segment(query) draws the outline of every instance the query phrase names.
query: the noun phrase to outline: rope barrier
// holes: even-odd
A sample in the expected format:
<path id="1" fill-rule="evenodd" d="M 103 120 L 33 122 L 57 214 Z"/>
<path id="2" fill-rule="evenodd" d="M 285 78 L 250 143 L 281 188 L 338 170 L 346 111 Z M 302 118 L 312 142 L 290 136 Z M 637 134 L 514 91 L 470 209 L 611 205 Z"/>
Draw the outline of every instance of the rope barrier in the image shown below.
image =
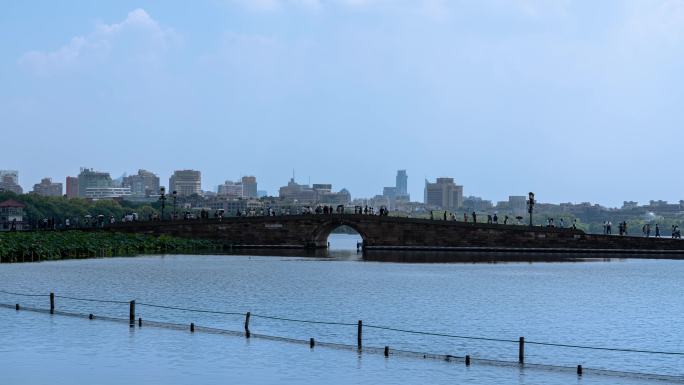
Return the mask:
<path id="1" fill-rule="evenodd" d="M 225 315 L 239 315 L 243 317 L 244 313 L 232 312 L 218 311 L 198 309 L 183 308 L 179 307 L 160 305 L 146 303 L 138 302 L 137 305 L 150 307 L 166 309 L 184 311 L 202 313 L 218 314 Z"/>
<path id="2" fill-rule="evenodd" d="M 530 344 L 546 346 L 563 347 L 567 348 L 586 349 L 594 350 L 613 351 L 625 352 L 636 353 L 657 354 L 666 355 L 684 355 L 684 352 L 674 352 L 660 351 L 644 350 L 621 348 L 593 347 L 588 346 L 574 345 L 564 344 L 550 343 L 529 341 L 525 341 L 526 344 Z"/>
<path id="3" fill-rule="evenodd" d="M 469 336 L 395 328 L 384 326 L 369 324 L 365 324 L 364 327 L 373 329 L 391 331 L 410 334 L 484 341 L 510 343 L 519 343 L 518 340 L 473 336 Z M 566 344 L 532 341 L 525 341 L 526 344 L 567 348 L 635 353 L 684 356 L 684 352 L 678 352 L 621 348 L 597 347 L 590 346 Z M 246 313 L 240 312 L 234 312 L 187 308 L 155 304 L 138 302 L 138 306 L 144 306 L 156 308 L 191 312 L 196 313 L 204 313 L 226 315 L 237 315 L 241 316 Z M 335 322 L 329 321 L 307 320 L 273 316 L 256 314 L 251 314 L 252 317 L 290 322 L 343 326 L 357 326 L 357 323 Z M 129 304 L 130 301 L 104 300 L 57 295 L 54 297 L 70 300 L 102 303 Z M 26 297 L 48 297 L 51 295 L 37 294 L 29 294 L 0 290 L 0 293 Z"/>
<path id="4" fill-rule="evenodd" d="M 303 323 L 318 324 L 334 325 L 345 326 L 357 326 L 357 323 L 351 323 L 335 322 L 323 321 L 303 320 L 271 316 L 252 314 L 251 313 L 251 317 L 255 317 L 269 319 Z"/>
<path id="5" fill-rule="evenodd" d="M 376 329 L 393 331 L 398 332 L 414 334 L 436 336 L 452 338 L 466 339 L 473 340 L 480 340 L 498 342 L 503 342 L 518 343 L 518 340 L 512 340 L 492 338 L 482 337 L 464 336 L 448 334 L 428 332 L 408 330 L 404 329 L 400 329 L 382 326 L 370 325 L 366 324 L 364 327 Z"/>
<path id="6" fill-rule="evenodd" d="M 0 289 L 0 293 L 2 293 L 12 295 L 28 297 L 49 297 L 49 294 L 25 294 L 12 292 L 1 290 Z"/>
<path id="7" fill-rule="evenodd" d="M 107 300 L 103 300 L 84 298 L 66 296 L 56 295 L 55 294 L 55 298 L 59 298 L 78 301 L 93 302 L 106 303 L 123 304 L 127 304 L 130 302 L 128 301 Z"/>

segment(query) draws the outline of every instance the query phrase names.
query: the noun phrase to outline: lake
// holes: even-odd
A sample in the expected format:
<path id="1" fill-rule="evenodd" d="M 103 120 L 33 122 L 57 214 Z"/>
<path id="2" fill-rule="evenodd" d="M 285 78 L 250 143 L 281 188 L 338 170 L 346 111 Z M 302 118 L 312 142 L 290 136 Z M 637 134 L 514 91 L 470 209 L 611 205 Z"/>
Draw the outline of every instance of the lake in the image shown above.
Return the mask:
<path id="1" fill-rule="evenodd" d="M 250 329 L 252 333 L 348 345 L 356 345 L 356 323 L 424 332 L 515 341 L 522 336 L 534 342 L 684 353 L 684 305 L 679 296 L 684 282 L 684 261 L 638 259 L 578 262 L 461 264 L 457 263 L 412 264 L 364 261 L 355 251 L 356 237 L 332 234 L 330 257 L 265 256 L 261 255 L 167 255 L 0 265 L 0 290 L 15 292 L 64 296 L 138 302 L 137 316 L 147 320 L 242 331 L 245 312 L 251 312 Z M 494 384 L 642 383 L 649 380 L 624 373 L 619 376 L 593 374 L 589 368 L 684 377 L 684 356 L 570 348 L 526 344 L 526 363 L 548 366 L 520 368 L 502 363 L 518 361 L 518 343 L 412 334 L 364 327 L 363 340 L 365 346 L 445 355 L 473 357 L 473 365 L 401 355 L 359 354 L 355 351 L 254 338 L 148 327 L 130 328 L 122 323 L 66 317 L 0 308 L 2 346 L 0 352 L 0 366 L 7 383 L 38 384 L 49 383 L 224 383 L 228 380 L 241 383 L 453 383 Z M 86 302 L 57 297 L 56 309 L 128 319 L 128 304 Z M 0 293 L 0 303 L 49 308 L 47 297 L 20 297 Z M 140 303 L 220 311 L 236 315 L 191 312 L 145 306 Z M 343 323 L 339 325 L 287 322 L 258 316 Z M 586 368 L 583 378 L 555 366 L 573 368 L 580 363 Z M 496 360 L 486 364 L 477 359 Z"/>

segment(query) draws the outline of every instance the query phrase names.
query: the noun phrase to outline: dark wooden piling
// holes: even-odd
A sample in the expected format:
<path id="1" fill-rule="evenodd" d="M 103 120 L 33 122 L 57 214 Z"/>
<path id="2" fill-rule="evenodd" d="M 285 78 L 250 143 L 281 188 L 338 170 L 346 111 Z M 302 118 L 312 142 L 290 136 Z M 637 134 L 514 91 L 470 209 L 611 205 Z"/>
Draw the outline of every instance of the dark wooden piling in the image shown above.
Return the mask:
<path id="1" fill-rule="evenodd" d="M 17 304 L 15 304 L 15 308 L 18 312 L 20 310 L 20 306 L 17 302 Z"/>
<path id="2" fill-rule="evenodd" d="M 385 346 L 384 349 L 384 356 L 387 357 L 389 356 L 389 346 Z"/>
<path id="3" fill-rule="evenodd" d="M 362 320 L 360 320 L 358 321 L 357 332 L 357 347 L 360 351 L 362 348 L 362 331 L 363 327 L 362 324 Z"/>
<path id="4" fill-rule="evenodd" d="M 138 327 L 142 327 L 142 319 L 140 316 L 138 319 Z"/>
<path id="5" fill-rule="evenodd" d="M 54 292 L 51 292 L 50 295 L 50 314 L 54 314 L 55 308 L 55 297 Z"/>
<path id="6" fill-rule="evenodd" d="M 89 315 L 89 319 L 91 320 L 95 317 L 94 316 L 91 312 Z"/>
<path id="7" fill-rule="evenodd" d="M 310 338 L 309 342 L 310 348 L 314 348 L 315 344 L 315 342 L 314 338 Z"/>
<path id="8" fill-rule="evenodd" d="M 471 357 L 468 355 L 466 355 L 465 358 L 465 364 L 466 366 L 470 366 L 471 362 Z"/>
<path id="9" fill-rule="evenodd" d="M 135 300 L 131 300 L 130 302 L 129 311 L 129 323 L 132 328 L 135 324 Z"/>
<path id="10" fill-rule="evenodd" d="M 194 323 L 191 323 L 190 326 L 190 332 L 194 332 L 195 331 L 195 327 Z"/>
<path id="11" fill-rule="evenodd" d="M 245 322 L 244 326 L 245 328 L 245 334 L 246 338 L 250 338 L 251 336 L 250 330 L 249 329 L 249 325 L 251 314 L 250 312 L 247 312 L 245 318 Z"/>
<path id="12" fill-rule="evenodd" d="M 577 374 L 578 376 L 582 376 L 583 372 L 583 370 L 582 365 L 578 365 L 577 368 Z"/>
<path id="13" fill-rule="evenodd" d="M 520 337 L 519 340 L 519 363 L 522 364 L 524 363 L 524 337 Z"/>

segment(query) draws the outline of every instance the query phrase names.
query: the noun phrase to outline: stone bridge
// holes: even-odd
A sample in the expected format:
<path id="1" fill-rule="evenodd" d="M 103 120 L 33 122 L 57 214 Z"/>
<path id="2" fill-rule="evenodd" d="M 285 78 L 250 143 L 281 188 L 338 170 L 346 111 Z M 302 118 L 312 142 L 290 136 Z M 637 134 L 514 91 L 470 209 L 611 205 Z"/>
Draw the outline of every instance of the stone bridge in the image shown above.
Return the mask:
<path id="1" fill-rule="evenodd" d="M 684 241 L 665 238 L 628 237 L 587 234 L 580 230 L 513 225 L 491 224 L 354 214 L 331 214 L 327 215 L 303 215 L 264 217 L 231 217 L 222 219 L 188 220 L 118 223 L 106 226 L 105 231 L 129 232 L 159 235 L 166 234 L 181 237 L 217 240 L 230 247 L 287 248 L 326 248 L 328 237 L 333 230 L 344 225 L 353 229 L 360 234 L 365 249 L 393 249 L 491 251 L 597 252 L 628 253 L 664 253 L 684 255 Z"/>

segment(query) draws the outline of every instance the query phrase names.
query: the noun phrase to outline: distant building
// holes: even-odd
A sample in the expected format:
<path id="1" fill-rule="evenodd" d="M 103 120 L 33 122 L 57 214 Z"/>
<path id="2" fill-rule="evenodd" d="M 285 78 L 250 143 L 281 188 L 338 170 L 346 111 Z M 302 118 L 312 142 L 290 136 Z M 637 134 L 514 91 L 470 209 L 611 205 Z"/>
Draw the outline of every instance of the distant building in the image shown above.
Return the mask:
<path id="1" fill-rule="evenodd" d="M 265 190 L 257 190 L 257 196 L 258 198 L 262 198 L 268 196 L 268 192 Z"/>
<path id="2" fill-rule="evenodd" d="M 88 189 L 98 189 L 115 187 L 109 172 L 103 172 L 95 171 L 91 168 L 82 168 L 78 176 L 78 197 L 87 197 L 87 193 Z"/>
<path id="3" fill-rule="evenodd" d="M 169 193 L 177 191 L 178 196 L 187 196 L 195 194 L 201 195 L 201 172 L 194 170 L 176 170 L 169 180 Z"/>
<path id="4" fill-rule="evenodd" d="M 143 169 L 139 169 L 137 174 L 123 177 L 122 182 L 122 187 L 126 187 L 130 188 L 131 195 L 138 197 L 157 195 L 160 189 L 160 180 L 157 175 L 149 171 Z"/>
<path id="5" fill-rule="evenodd" d="M 509 196 L 508 203 L 509 209 L 514 215 L 519 216 L 524 216 L 527 211 L 527 196 Z"/>
<path id="6" fill-rule="evenodd" d="M 45 178 L 42 179 L 40 183 L 33 185 L 33 193 L 44 196 L 58 196 L 56 197 L 62 196 L 63 192 L 63 187 L 62 183 L 53 183 L 51 178 Z"/>
<path id="7" fill-rule="evenodd" d="M 242 182 L 237 182 L 226 180 L 224 183 L 218 186 L 217 193 L 219 196 L 236 197 L 243 197 L 244 190 L 244 186 Z"/>
<path id="8" fill-rule="evenodd" d="M 463 206 L 463 186 L 457 185 L 454 182 L 453 178 L 442 177 L 437 179 L 435 183 L 431 183 L 425 180 L 424 197 L 424 203 L 429 206 L 438 207 L 444 209 L 455 209 Z"/>
<path id="9" fill-rule="evenodd" d="M 625 210 L 636 209 L 638 206 L 638 202 L 634 201 L 623 201 L 623 204 L 622 209 Z"/>
<path id="10" fill-rule="evenodd" d="M 255 176 L 243 176 L 241 180 L 243 188 L 243 197 L 250 198 L 257 198 L 258 194 L 257 193 L 257 182 Z"/>
<path id="11" fill-rule="evenodd" d="M 67 176 L 66 179 L 66 194 L 67 198 L 75 198 L 79 196 L 78 191 L 78 178 L 76 177 Z"/>
<path id="12" fill-rule="evenodd" d="M 463 206 L 466 210 L 471 211 L 489 211 L 493 209 L 493 204 L 491 200 L 486 200 L 479 197 L 473 196 L 469 196 L 463 199 Z"/>
<path id="13" fill-rule="evenodd" d="M 291 178 L 287 185 L 279 188 L 279 197 L 282 199 L 295 201 L 295 200 L 301 203 L 314 203 L 315 199 L 315 193 L 313 189 L 308 185 L 301 185 L 295 182 L 294 178 Z"/>
<path id="14" fill-rule="evenodd" d="M 396 180 L 396 191 L 395 196 L 404 196 L 408 195 L 407 188 L 407 183 L 408 177 L 406 171 L 407 170 L 399 170 L 397 171 Z"/>
<path id="15" fill-rule="evenodd" d="M 332 192 L 332 184 L 314 184 L 313 188 L 315 192 L 315 198 L 317 203 L 332 205 L 348 205 L 351 201 L 351 195 L 348 190 L 344 188 L 337 192 Z"/>
<path id="16" fill-rule="evenodd" d="M 22 230 L 25 226 L 23 218 L 25 206 L 21 203 L 11 199 L 0 203 L 0 231 Z"/>
<path id="17" fill-rule="evenodd" d="M 132 195 L 130 187 L 87 187 L 84 197 L 95 200 L 106 199 L 111 199 L 126 198 Z"/>
<path id="18" fill-rule="evenodd" d="M 18 175 L 18 171 L 14 170 L 0 170 L 0 191 L 5 191 L 12 192 L 16 194 L 23 194 L 23 189 L 19 184 Z"/>

